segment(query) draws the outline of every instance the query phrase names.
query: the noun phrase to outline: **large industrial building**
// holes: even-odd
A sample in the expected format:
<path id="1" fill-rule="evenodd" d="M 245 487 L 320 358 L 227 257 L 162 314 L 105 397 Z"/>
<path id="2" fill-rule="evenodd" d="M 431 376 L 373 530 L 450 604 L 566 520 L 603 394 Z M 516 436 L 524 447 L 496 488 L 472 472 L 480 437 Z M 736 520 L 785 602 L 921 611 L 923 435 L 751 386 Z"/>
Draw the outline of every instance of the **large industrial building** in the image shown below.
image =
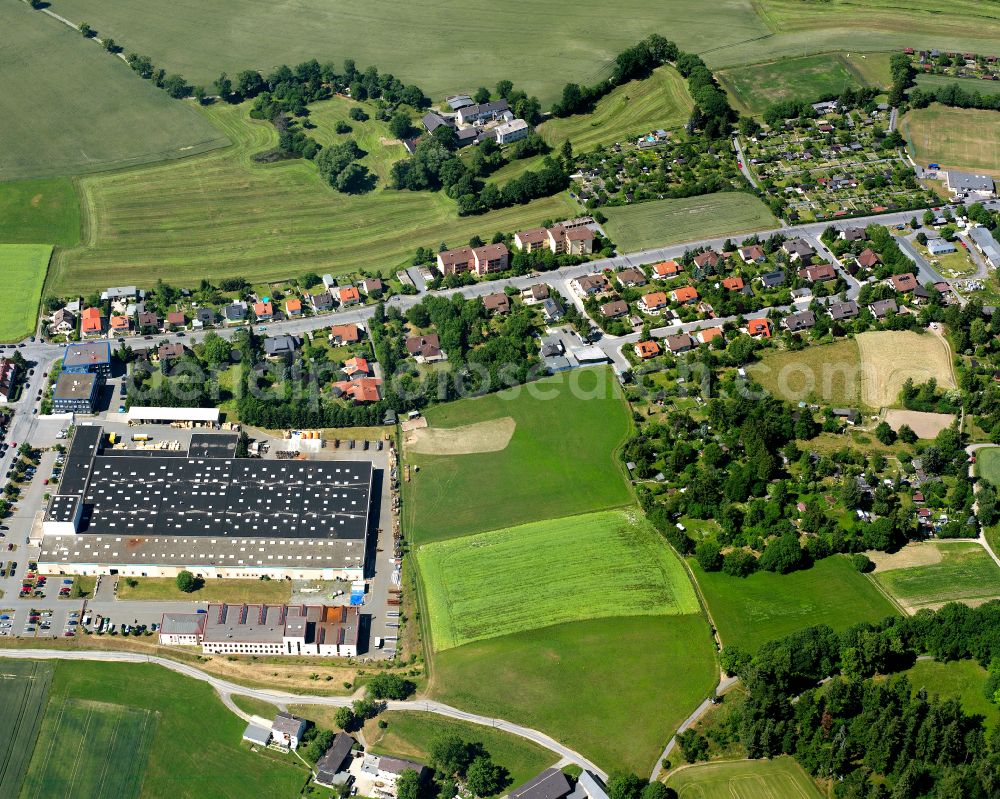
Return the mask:
<path id="1" fill-rule="evenodd" d="M 57 494 L 52 497 L 44 519 L 39 567 L 43 572 L 172 577 L 184 569 L 204 578 L 237 577 L 284 579 L 362 579 L 366 555 L 373 472 L 371 461 L 265 460 L 234 457 L 237 437 L 229 434 L 194 434 L 188 451 L 124 450 L 110 447 L 100 425 L 77 427 Z"/>

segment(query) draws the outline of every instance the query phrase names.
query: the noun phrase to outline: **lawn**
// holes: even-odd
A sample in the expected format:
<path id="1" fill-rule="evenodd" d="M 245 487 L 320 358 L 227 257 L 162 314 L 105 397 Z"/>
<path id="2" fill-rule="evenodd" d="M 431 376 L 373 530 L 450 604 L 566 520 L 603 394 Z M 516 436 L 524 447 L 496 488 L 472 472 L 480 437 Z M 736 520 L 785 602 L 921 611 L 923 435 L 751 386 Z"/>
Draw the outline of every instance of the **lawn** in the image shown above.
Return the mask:
<path id="1" fill-rule="evenodd" d="M 396 191 L 381 187 L 361 196 L 341 195 L 322 182 L 314 163 L 299 160 L 257 165 L 250 156 L 275 145 L 277 135 L 272 125 L 249 119 L 249 105 L 217 105 L 204 109 L 204 116 L 225 130 L 236 143 L 233 147 L 174 162 L 113 174 L 87 176 L 79 180 L 86 235 L 82 247 L 60 251 L 54 260 L 48 288 L 52 294 L 86 293 L 97 287 L 126 283 L 149 287 L 164 276 L 177 286 L 195 286 L 204 277 L 242 276 L 253 283 L 299 276 L 306 272 L 335 273 L 364 268 L 388 272 L 409 264 L 417 246 L 463 245 L 475 234 L 490 238 L 496 230 L 510 231 L 536 226 L 545 219 L 576 216 L 580 209 L 564 194 L 480 216 L 458 218 L 455 203 L 443 193 Z M 322 119 L 336 115 L 322 107 L 315 112 Z"/>
<path id="2" fill-rule="evenodd" d="M 848 65 L 849 60 L 841 54 L 818 55 L 784 59 L 777 61 L 721 71 L 718 76 L 736 108 L 743 113 L 759 115 L 769 106 L 777 102 L 789 100 L 801 100 L 813 102 L 832 95 L 838 95 L 847 87 L 860 88 L 864 83 Z"/>
<path id="3" fill-rule="evenodd" d="M 697 613 L 699 606 L 685 568 L 636 508 L 566 517 L 432 543 L 419 548 L 418 559 L 425 590 L 434 648 L 440 651 L 475 641 L 586 618 Z"/>
<path id="4" fill-rule="evenodd" d="M 992 729 L 997 723 L 1000 710 L 985 697 L 983 690 L 988 672 L 973 659 L 946 662 L 930 661 L 919 661 L 911 668 L 905 672 L 915 691 L 925 689 L 930 696 L 936 694 L 943 699 L 958 698 L 967 714 L 984 716 L 987 730 Z"/>
<path id="5" fill-rule="evenodd" d="M 633 501 L 615 453 L 632 429 L 631 417 L 618 384 L 609 368 L 571 371 L 505 392 L 436 406 L 425 413 L 431 427 L 453 428 L 510 416 L 517 424 L 508 445 L 502 451 L 455 455 L 416 454 L 405 448 L 405 462 L 411 466 L 411 482 L 404 482 L 403 523 L 409 537 L 418 544 L 536 521 L 622 506 Z"/>
<path id="6" fill-rule="evenodd" d="M 1000 447 L 987 447 L 979 450 L 975 452 L 976 460 L 976 471 L 979 477 L 988 481 L 996 486 L 1000 487 Z"/>
<path id="7" fill-rule="evenodd" d="M 540 729 L 588 757 L 608 772 L 622 767 L 646 775 L 677 727 L 713 689 L 718 678 L 711 635 L 702 615 L 617 618 L 575 622 L 465 645 L 435 655 L 431 689 L 434 698 L 468 710 L 503 718 Z"/>
<path id="8" fill-rule="evenodd" d="M 4 180 L 73 174 L 175 158 L 225 145 L 225 138 L 189 104 L 174 100 L 148 82 L 137 78 L 126 64 L 63 24 L 21 3 L 5 3 L 0 14 L 0 25 L 5 35 L 5 46 L 0 54 L 0 69 L 8 84 L 0 105 L 0 175 Z M 58 243 L 47 237 L 33 242 Z"/>
<path id="9" fill-rule="evenodd" d="M 972 542 L 924 543 L 919 548 L 933 557 L 921 557 L 919 561 L 895 568 L 879 565 L 874 573 L 874 579 L 906 608 L 914 610 L 924 607 L 935 607 L 951 601 L 979 602 L 1000 596 L 1000 568 L 980 545 Z M 911 543 L 902 553 L 914 547 Z"/>
<path id="10" fill-rule="evenodd" d="M 369 752 L 428 762 L 430 744 L 439 736 L 453 734 L 468 742 L 479 742 L 490 754 L 493 760 L 511 773 L 511 787 L 522 784 L 556 761 L 556 756 L 547 749 L 514 735 L 495 729 L 429 713 L 388 711 L 379 715 L 379 720 L 388 722 L 388 728 L 382 730 L 373 719 L 366 723 L 364 733 Z"/>
<path id="11" fill-rule="evenodd" d="M 135 587 L 128 586 L 125 578 L 119 578 L 117 598 L 121 600 L 181 600 L 205 602 L 209 601 L 235 603 L 285 603 L 289 601 L 291 593 L 290 583 L 283 580 L 229 579 L 204 579 L 202 587 L 188 594 L 179 590 L 175 578 L 157 578 L 143 577 L 135 579 L 137 583 Z"/>
<path id="12" fill-rule="evenodd" d="M 42 290 L 53 249 L 50 244 L 0 244 L 0 273 L 4 279 L 4 289 L 0 303 L 0 342 L 14 342 L 31 335 L 35 330 Z"/>
<path id="13" fill-rule="evenodd" d="M 671 774 L 665 783 L 676 792 L 680 799 L 822 799 L 823 795 L 804 770 L 792 757 L 782 756 L 772 760 L 745 760 L 698 764 L 681 768 Z"/>
<path id="14" fill-rule="evenodd" d="M 767 641 L 780 638 L 804 627 L 825 624 L 838 631 L 862 621 L 875 621 L 898 613 L 866 577 L 855 570 L 847 557 L 838 555 L 817 561 L 812 568 L 784 575 L 762 571 L 745 578 L 732 577 L 721 572 L 705 573 L 693 559 L 689 561 L 716 625 L 724 646 L 734 645 L 753 651 Z"/>
<path id="15" fill-rule="evenodd" d="M 988 172 L 1000 177 L 1000 126 L 997 112 L 972 109 L 959 109 L 933 104 L 925 108 L 912 110 L 902 118 L 900 130 L 908 141 L 915 160 L 920 164 L 938 163 L 944 168 L 962 169 Z"/>
<path id="16" fill-rule="evenodd" d="M 50 692 L 52 708 L 58 708 L 68 701 L 72 706 L 81 702 L 105 703 L 128 707 L 139 713 L 156 713 L 158 718 L 148 757 L 142 788 L 144 796 L 200 799 L 209 796 L 215 799 L 242 799 L 248 796 L 293 796 L 298 794 L 309 774 L 299 761 L 289 758 L 287 763 L 274 758 L 261 757 L 240 744 L 245 722 L 225 708 L 209 684 L 188 678 L 153 664 L 117 664 L 79 661 L 58 663 Z M 106 759 L 99 755 L 90 757 L 95 770 L 104 765 Z M 128 769 L 127 757 L 115 763 L 118 768 Z M 114 793 L 99 793 L 90 795 L 107 796 Z M 39 797 L 53 794 L 35 793 Z"/>
<path id="17" fill-rule="evenodd" d="M 46 178 L 42 179 L 0 183 L 0 243 L 49 244 L 61 246 L 74 246 L 80 241 L 79 203 L 72 180 L 68 178 Z"/>
<path id="18" fill-rule="evenodd" d="M 250 714 L 259 716 L 263 718 L 272 719 L 279 710 L 276 706 L 268 702 L 251 697 L 235 694 L 231 696 L 235 705 L 245 712 Z"/>
<path id="19" fill-rule="evenodd" d="M 739 192 L 727 192 L 681 199 L 667 199 L 602 209 L 608 218 L 605 229 L 620 252 L 636 251 L 708 238 L 778 228 L 779 222 L 759 199 L 747 193 Z"/>
<path id="20" fill-rule="evenodd" d="M 761 361 L 747 368 L 748 375 L 763 386 L 765 390 L 773 396 L 793 402 L 805 401 L 816 402 L 821 401 L 837 406 L 857 406 L 860 400 L 861 378 L 861 364 L 857 342 L 852 339 L 844 339 L 834 343 L 809 347 L 796 351 L 772 351 L 765 353 Z"/>
<path id="21" fill-rule="evenodd" d="M 0 716 L 0 796 L 15 798 L 18 794 L 32 754 L 45 707 L 49 687 L 53 672 L 53 664 L 45 662 L 10 660 L 3 664 L 4 679 L 0 681 L 0 706 L 5 710 Z"/>
<path id="22" fill-rule="evenodd" d="M 668 129 L 678 128 L 687 123 L 693 104 L 687 89 L 686 82 L 672 66 L 658 68 L 648 79 L 632 81 L 615 89 L 599 101 L 592 113 L 553 119 L 542 124 L 537 130 L 549 144 L 556 148 L 569 138 L 576 152 L 586 152 L 601 144 L 608 144 L 633 138 L 659 128 Z"/>
<path id="23" fill-rule="evenodd" d="M 60 696 L 51 700 L 44 715 L 37 745 L 25 779 L 23 792 L 27 796 L 59 796 L 67 799 L 104 796 L 113 796 L 128 799 L 138 797 L 143 783 L 147 760 L 157 725 L 157 711 Z"/>
<path id="24" fill-rule="evenodd" d="M 268 72 L 276 64 L 293 64 L 313 58 L 341 63 L 344 58 L 355 58 L 360 69 L 376 64 L 380 71 L 391 71 L 405 83 L 415 83 L 435 99 L 481 86 L 493 87 L 500 78 L 508 78 L 548 105 L 559 97 L 566 82 L 593 83 L 607 76 L 615 55 L 655 31 L 694 51 L 704 48 L 707 41 L 719 46 L 757 38 L 769 32 L 749 0 L 723 0 L 709 10 L 695 0 L 671 0 L 666 3 L 626 0 L 616 6 L 612 25 L 602 4 L 557 1 L 541 6 L 528 0 L 510 0 L 502 4 L 448 0 L 431 4 L 408 4 L 379 0 L 362 5 L 334 4 L 320 0 L 300 0 L 292 7 L 242 0 L 221 4 L 179 0 L 168 8 L 149 3 L 123 5 L 113 0 L 58 0 L 58 12 L 74 21 L 85 19 L 101 33 L 107 33 L 171 71 L 207 86 L 224 70 L 232 75 L 251 66 Z M 537 46 L 540 32 L 561 30 L 571 23 L 572 35 L 557 35 L 549 46 Z"/>

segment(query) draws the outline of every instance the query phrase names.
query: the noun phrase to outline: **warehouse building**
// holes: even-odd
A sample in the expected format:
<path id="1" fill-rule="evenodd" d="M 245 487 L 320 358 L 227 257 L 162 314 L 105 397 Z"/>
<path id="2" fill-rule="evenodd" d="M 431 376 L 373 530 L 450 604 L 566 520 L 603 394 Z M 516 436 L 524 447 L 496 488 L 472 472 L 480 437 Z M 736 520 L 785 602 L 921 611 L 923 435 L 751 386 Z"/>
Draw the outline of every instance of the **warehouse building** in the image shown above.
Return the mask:
<path id="1" fill-rule="evenodd" d="M 373 469 L 370 461 L 307 461 L 234 458 L 235 434 L 194 434 L 188 451 L 118 450 L 104 447 L 105 435 L 98 425 L 77 428 L 58 491 L 51 501 L 44 520 L 40 568 L 53 573 L 112 574 L 171 577 L 185 569 L 201 577 L 226 577 L 287 579 L 362 579 L 365 563 Z"/>

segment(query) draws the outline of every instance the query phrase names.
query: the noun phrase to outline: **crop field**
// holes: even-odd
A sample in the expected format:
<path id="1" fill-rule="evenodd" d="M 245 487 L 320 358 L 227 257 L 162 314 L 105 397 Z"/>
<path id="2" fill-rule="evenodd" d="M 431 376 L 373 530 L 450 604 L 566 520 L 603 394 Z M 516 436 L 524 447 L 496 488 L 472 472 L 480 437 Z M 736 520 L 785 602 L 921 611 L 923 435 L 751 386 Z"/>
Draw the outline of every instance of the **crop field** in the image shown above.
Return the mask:
<path id="1" fill-rule="evenodd" d="M 42 290 L 53 249 L 51 245 L 37 244 L 0 244 L 0 273 L 4 280 L 4 290 L 0 299 L 0 342 L 12 342 L 27 337 L 34 332 Z"/>
<path id="2" fill-rule="evenodd" d="M 434 649 L 440 651 L 475 641 L 570 621 L 611 616 L 686 614 L 698 612 L 698 602 L 682 564 L 636 508 L 555 519 L 428 544 L 418 549 L 418 560 L 427 598 Z"/>
<path id="3" fill-rule="evenodd" d="M 268 164 L 254 164 L 249 156 L 275 145 L 277 135 L 270 124 L 249 119 L 249 106 L 217 105 L 203 111 L 236 142 L 236 146 L 179 161 L 118 173 L 81 177 L 81 204 L 87 235 L 81 247 L 59 252 L 53 262 L 48 291 L 57 294 L 91 291 L 94 287 L 127 283 L 150 287 L 161 276 L 180 286 L 195 286 L 202 277 L 242 276 L 252 283 L 301 275 L 308 271 L 338 273 L 363 267 L 388 271 L 410 263 L 416 246 L 435 246 L 444 241 L 458 247 L 477 234 L 488 238 L 498 230 L 510 231 L 537 225 L 543 220 L 577 215 L 580 209 L 564 194 L 480 216 L 458 218 L 455 203 L 442 193 L 394 191 L 382 187 L 360 197 L 340 194 L 322 183 L 314 164 L 300 160 Z M 316 115 L 324 120 L 328 112 L 319 107 Z"/>
<path id="4" fill-rule="evenodd" d="M 1000 176 L 1000 113 L 993 111 L 953 108 L 933 104 L 923 109 L 915 109 L 906 114 L 901 121 L 901 131 L 910 144 L 915 159 L 919 164 L 938 163 L 943 167 L 985 172 Z"/>
<path id="5" fill-rule="evenodd" d="M 809 626 L 826 624 L 838 631 L 861 621 L 875 621 L 898 613 L 892 605 L 865 576 L 856 571 L 846 557 L 834 556 L 816 562 L 812 568 L 783 575 L 767 572 L 758 572 L 746 578 L 732 577 L 721 572 L 704 573 L 694 560 L 689 560 L 724 645 L 735 645 L 754 652 L 763 643 Z"/>
<path id="6" fill-rule="evenodd" d="M 1000 569 L 980 544 L 969 542 L 927 542 L 919 544 L 910 544 L 897 554 L 911 559 L 897 564 L 890 558 L 878 563 L 872 577 L 905 608 L 912 612 L 924 607 L 937 607 L 951 601 L 977 603 L 1000 596 Z M 914 561 L 908 550 L 916 549 L 920 558 Z"/>
<path id="7" fill-rule="evenodd" d="M 86 41 L 79 33 L 22 3 L 5 3 L 0 11 L 0 26 L 4 31 L 5 45 L 0 55 L 0 69 L 7 83 L 0 105 L 0 176 L 4 180 L 74 174 L 175 158 L 225 145 L 226 139 L 189 103 L 176 102 L 149 82 L 138 79 L 124 62 L 106 53 L 98 44 Z M 39 243 L 58 243 L 45 238 Z"/>
<path id="8" fill-rule="evenodd" d="M 425 762 L 430 759 L 429 745 L 439 736 L 453 733 L 468 742 L 481 742 L 495 762 L 509 770 L 512 779 L 511 788 L 530 779 L 555 762 L 555 757 L 549 750 L 512 734 L 499 730 L 454 719 L 445 718 L 433 713 L 388 711 L 379 714 L 379 721 L 388 721 L 388 727 L 382 730 L 373 719 L 366 724 L 364 732 L 369 751 Z"/>
<path id="9" fill-rule="evenodd" d="M 978 475 L 982 478 L 997 486 L 1000 486 L 1000 448 L 984 448 L 976 452 L 976 470 Z"/>
<path id="10" fill-rule="evenodd" d="M 609 144 L 638 136 L 659 128 L 668 129 L 679 128 L 688 122 L 693 103 L 687 90 L 686 82 L 673 67 L 660 67 L 646 80 L 637 80 L 618 87 L 600 100 L 592 113 L 553 119 L 539 126 L 538 131 L 549 144 L 556 148 L 567 139 L 571 140 L 575 152 L 586 152 L 601 144 Z"/>
<path id="11" fill-rule="evenodd" d="M 665 783 L 676 792 L 679 799 L 822 799 L 823 795 L 798 763 L 791 756 L 782 756 L 772 760 L 746 760 L 696 764 L 682 767 L 671 774 Z"/>
<path id="12" fill-rule="evenodd" d="M 0 183 L 0 243 L 47 244 L 62 246 L 74 246 L 79 242 L 80 236 L 79 204 L 72 180 L 68 178 L 49 178 L 12 182 Z"/>
<path id="13" fill-rule="evenodd" d="M 747 368 L 748 375 L 763 386 L 765 390 L 773 396 L 793 402 L 804 401 L 822 401 L 837 406 L 855 406 L 860 402 L 861 384 L 861 363 L 857 343 L 852 339 L 843 339 L 834 343 L 808 347 L 798 351 L 773 351 L 765 353 L 761 361 Z"/>
<path id="14" fill-rule="evenodd" d="M 633 501 L 614 453 L 631 430 L 631 418 L 611 369 L 574 370 L 509 391 L 432 407 L 426 414 L 431 427 L 451 428 L 507 417 L 515 419 L 516 427 L 508 446 L 501 451 L 449 456 L 420 454 L 404 451 L 405 462 L 411 465 L 411 481 L 404 484 L 404 527 L 417 545 L 540 520 L 624 506 Z"/>
<path id="15" fill-rule="evenodd" d="M 608 218 L 605 228 L 612 240 L 621 252 L 646 249 L 719 236 L 779 228 L 779 222 L 759 199 L 744 192 L 726 192 L 682 199 L 667 199 L 602 209 Z"/>
<path id="16" fill-rule="evenodd" d="M 245 723 L 225 707 L 209 685 L 151 664 L 124 664 L 81 661 L 57 663 L 50 693 L 53 711 L 65 705 L 77 715 L 89 706 L 121 708 L 136 732 L 141 729 L 135 720 L 142 715 L 149 721 L 156 715 L 155 732 L 145 746 L 142 794 L 150 797 L 244 799 L 248 796 L 297 796 L 309 774 L 299 760 L 261 757 L 239 743 Z M 87 736 L 76 736 L 56 751 L 55 760 L 67 761 L 61 766 L 54 764 L 50 768 L 68 767 L 78 759 L 76 753 L 87 748 Z M 81 763 L 75 780 L 93 780 L 100 775 L 106 761 L 100 753 Z M 131 769 L 128 756 L 109 761 L 109 771 Z M 118 735 L 116 746 L 138 749 L 139 739 L 129 741 Z M 33 773 L 47 775 L 49 764 L 32 762 Z M 90 793 L 84 796 L 127 796 L 110 792 Z M 26 794 L 35 797 L 71 794 L 44 792 Z M 107 716 L 97 715 L 91 723 L 105 724 Z M 46 720 L 57 720 L 55 712 L 46 714 Z M 119 779 L 115 774 L 106 774 L 105 780 Z"/>
<path id="17" fill-rule="evenodd" d="M 102 796 L 111 796 L 132 799 L 138 797 L 142 787 L 147 760 L 157 724 L 156 711 L 54 696 L 46 710 L 36 748 L 24 782 L 24 793 L 28 796 L 59 796 L 68 799 Z"/>
<path id="18" fill-rule="evenodd" d="M 928 333 L 921 334 L 910 331 L 880 331 L 857 334 L 856 340 L 861 359 L 862 380 L 861 401 L 870 408 L 877 408 L 898 405 L 899 395 L 907 378 L 912 378 L 917 385 L 923 383 L 934 377 L 941 388 L 952 388 L 956 386 L 949 345 L 941 336 Z"/>
<path id="19" fill-rule="evenodd" d="M 434 698 L 474 712 L 501 717 L 540 729 L 589 757 L 609 771 L 621 768 L 647 774 L 670 736 L 717 684 L 718 674 L 709 628 L 700 613 L 682 616 L 630 617 L 574 622 L 473 643 L 435 655 L 431 689 Z"/>
<path id="20" fill-rule="evenodd" d="M 815 102 L 826 96 L 839 94 L 846 87 L 859 88 L 864 83 L 848 65 L 850 59 L 841 54 L 825 54 L 785 59 L 773 62 L 721 71 L 718 76 L 737 109 L 747 114 L 760 114 L 771 104 L 787 100 L 801 100 Z"/>
<path id="21" fill-rule="evenodd" d="M 937 694 L 943 699 L 958 698 L 967 714 L 984 716 L 987 731 L 991 730 L 1000 720 L 1000 709 L 986 698 L 983 690 L 988 672 L 973 659 L 944 662 L 930 660 L 919 661 L 904 673 L 909 679 L 915 691 L 925 688 L 929 695 Z"/>
<path id="22" fill-rule="evenodd" d="M 11 660 L 2 664 L 3 678 L 0 682 L 0 706 L 5 710 L 0 716 L 0 797 L 17 797 L 33 751 L 44 711 L 53 670 L 52 663 Z"/>
<path id="23" fill-rule="evenodd" d="M 100 33 L 106 33 L 193 82 L 208 85 L 224 70 L 232 74 L 250 67 L 267 70 L 280 63 L 294 64 L 312 58 L 340 63 L 345 57 L 354 58 L 362 70 L 369 64 L 397 75 L 404 83 L 415 83 L 435 99 L 483 85 L 492 88 L 499 78 L 509 78 L 547 105 L 558 98 L 566 82 L 593 83 L 606 75 L 605 69 L 617 53 L 657 30 L 693 50 L 745 41 L 769 33 L 749 0 L 722 0 L 707 13 L 703 5 L 691 0 L 652 3 L 647 0 L 625 0 L 616 7 L 614 24 L 608 24 L 607 9 L 598 3 L 575 4 L 562 0 L 541 7 L 529 0 L 511 0 L 502 4 L 448 0 L 434 4 L 405 4 L 380 0 L 361 5 L 305 0 L 283 7 L 254 0 L 239 0 L 225 4 L 180 0 L 168 8 L 149 3 L 123 4 L 110 0 L 57 0 L 57 11 L 74 21 L 85 19 Z M 570 19 L 574 33 L 539 48 L 535 32 L 562 30 Z M 492 44 L 470 48 L 459 45 L 459 41 Z"/>

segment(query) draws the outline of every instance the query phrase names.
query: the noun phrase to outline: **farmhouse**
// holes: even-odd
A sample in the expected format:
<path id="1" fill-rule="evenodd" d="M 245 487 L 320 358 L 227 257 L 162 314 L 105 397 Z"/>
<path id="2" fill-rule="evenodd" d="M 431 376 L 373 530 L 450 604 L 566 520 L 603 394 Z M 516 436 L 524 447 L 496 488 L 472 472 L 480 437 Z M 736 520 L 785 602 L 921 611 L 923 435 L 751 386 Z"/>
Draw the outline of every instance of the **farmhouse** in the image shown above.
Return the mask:
<path id="1" fill-rule="evenodd" d="M 39 566 L 49 573 L 108 574 L 172 577 L 185 568 L 200 577 L 230 577 L 288 579 L 357 579 L 363 575 L 373 468 L 367 461 L 289 461 L 234 458 L 236 435 L 195 433 L 187 451 L 131 453 L 106 449 L 103 428 L 96 426 L 77 426 L 59 487 L 45 511 Z"/>
<path id="2" fill-rule="evenodd" d="M 622 300 L 616 300 L 606 303 L 600 307 L 600 311 L 603 317 L 608 318 L 618 318 L 628 313 L 628 304 Z"/>
<path id="3" fill-rule="evenodd" d="M 641 341 L 634 345 L 634 351 L 637 357 L 644 360 L 659 355 L 661 351 L 660 347 L 657 342 L 651 340 L 647 341 Z"/>
<path id="4" fill-rule="evenodd" d="M 405 345 L 410 356 L 419 363 L 432 363 L 445 360 L 447 356 L 440 348 L 440 342 L 438 334 L 429 334 L 421 336 L 411 336 L 406 339 Z"/>
<path id="5" fill-rule="evenodd" d="M 412 761 L 393 757 L 364 754 L 360 772 L 384 784 L 377 789 L 382 799 L 393 799 L 396 795 L 396 785 L 402 774 L 408 771 L 416 771 L 419 781 L 423 781 L 428 770 L 425 765 Z"/>
<path id="6" fill-rule="evenodd" d="M 752 245 L 739 248 L 738 253 L 743 262 L 748 264 L 752 263 L 759 264 L 766 262 L 766 254 L 763 248 L 759 245 Z"/>
<path id="7" fill-rule="evenodd" d="M 631 287 L 637 287 L 645 285 L 647 281 L 646 277 L 642 270 L 634 267 L 630 267 L 620 271 L 617 275 L 617 279 L 622 286 Z"/>
<path id="8" fill-rule="evenodd" d="M 563 799 L 571 794 L 573 789 L 566 775 L 559 769 L 553 767 L 545 770 L 535 777 L 510 791 L 508 795 L 509 799 Z"/>
<path id="9" fill-rule="evenodd" d="M 496 136 L 496 140 L 499 145 L 505 145 L 527 137 L 531 129 L 527 122 L 522 119 L 516 119 L 499 125 L 493 131 Z"/>
<path id="10" fill-rule="evenodd" d="M 836 272 L 833 266 L 829 264 L 822 264 L 820 265 L 807 267 L 799 270 L 798 274 L 801 279 L 810 282 L 817 282 L 829 280 L 836 278 Z"/>
<path id="11" fill-rule="evenodd" d="M 969 235 L 976 248 L 993 268 L 1000 268 L 1000 246 L 994 238 L 988 228 L 979 226 L 972 229 Z"/>
<path id="12" fill-rule="evenodd" d="M 857 304 L 853 299 L 845 302 L 832 304 L 828 308 L 828 312 L 831 318 L 835 321 L 841 321 L 847 319 L 857 318 L 859 311 Z"/>
<path id="13" fill-rule="evenodd" d="M 638 306 L 643 312 L 650 313 L 656 313 L 668 306 L 668 301 L 666 293 L 662 292 L 654 292 L 644 295 L 638 302 Z"/>
<path id="14" fill-rule="evenodd" d="M 473 248 L 468 246 L 441 252 L 437 256 L 437 265 L 443 276 L 465 272 L 473 272 L 479 276 L 507 270 L 509 260 L 509 252 L 505 244 L 499 243 Z"/>
<path id="15" fill-rule="evenodd" d="M 787 330 L 791 332 L 796 332 L 812 328 L 816 322 L 814 313 L 810 310 L 806 310 L 789 315 L 785 318 L 783 323 Z"/>
<path id="16" fill-rule="evenodd" d="M 483 123 L 489 121 L 494 121 L 501 118 L 509 109 L 508 102 L 504 99 L 481 104 L 475 104 L 459 108 L 457 112 L 457 120 L 459 125 L 464 126 Z"/>
<path id="17" fill-rule="evenodd" d="M 952 170 L 946 172 L 946 187 L 954 194 L 959 197 L 970 197 L 982 199 L 992 198 L 995 194 L 995 186 L 993 178 L 989 175 L 971 173 Z"/>
<path id="18" fill-rule="evenodd" d="M 337 788 L 337 775 L 341 773 L 345 762 L 350 758 L 355 742 L 354 738 L 343 732 L 338 732 L 335 736 L 333 742 L 324 754 L 316 763 L 316 774 L 314 780 L 316 784 L 330 788 Z"/>
<path id="19" fill-rule="evenodd" d="M 286 750 L 296 750 L 307 726 L 305 719 L 300 718 L 282 711 L 277 713 L 271 727 L 272 736 L 271 743 Z"/>
<path id="20" fill-rule="evenodd" d="M 892 286 L 897 292 L 906 293 L 914 290 L 918 284 L 915 277 L 912 273 L 904 273 L 906 274 L 893 275 L 889 281 Z"/>

